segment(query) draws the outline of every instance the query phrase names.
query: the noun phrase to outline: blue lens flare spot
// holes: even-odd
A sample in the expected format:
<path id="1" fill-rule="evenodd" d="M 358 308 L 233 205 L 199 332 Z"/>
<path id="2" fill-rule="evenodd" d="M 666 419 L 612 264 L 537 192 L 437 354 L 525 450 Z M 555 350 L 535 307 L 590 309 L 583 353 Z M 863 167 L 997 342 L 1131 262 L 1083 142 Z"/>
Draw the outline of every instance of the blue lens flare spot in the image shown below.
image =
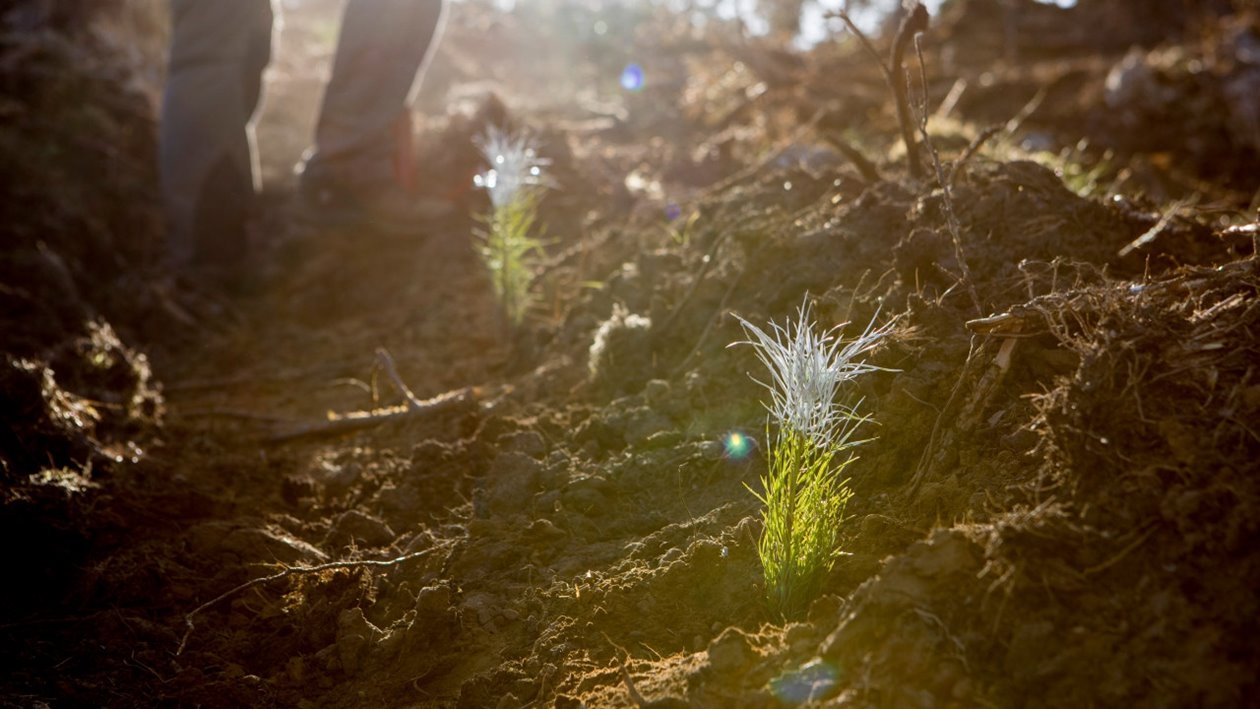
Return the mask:
<path id="1" fill-rule="evenodd" d="M 816 659 L 795 670 L 784 673 L 770 682 L 771 691 L 780 702 L 790 705 L 798 705 L 827 698 L 832 694 L 836 687 L 840 674 L 835 667 L 820 659 Z"/>
<path id="2" fill-rule="evenodd" d="M 724 436 L 723 443 L 725 457 L 732 460 L 742 460 L 748 457 L 753 449 L 753 441 L 747 436 L 738 432 L 733 432 Z"/>
<path id="3" fill-rule="evenodd" d="M 643 69 L 638 63 L 631 63 L 626 66 L 621 75 L 620 82 L 622 87 L 626 90 L 632 92 L 637 92 L 643 89 L 645 82 Z"/>

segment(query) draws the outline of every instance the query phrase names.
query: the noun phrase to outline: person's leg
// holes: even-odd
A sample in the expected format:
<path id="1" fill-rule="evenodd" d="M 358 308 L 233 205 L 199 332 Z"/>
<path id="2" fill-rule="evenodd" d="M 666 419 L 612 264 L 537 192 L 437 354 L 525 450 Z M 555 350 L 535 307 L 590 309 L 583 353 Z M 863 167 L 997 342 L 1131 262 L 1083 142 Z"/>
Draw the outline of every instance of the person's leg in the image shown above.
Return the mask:
<path id="1" fill-rule="evenodd" d="M 411 175 L 406 174 L 411 134 L 411 104 L 425 64 L 437 36 L 443 12 L 443 0 L 347 0 L 338 45 L 317 126 L 314 145 L 302 168 L 303 191 L 334 190 L 342 200 L 349 193 L 356 209 L 377 195 L 410 188 Z"/>
<path id="2" fill-rule="evenodd" d="M 170 256 L 174 264 L 226 265 L 240 258 L 245 248 L 245 223 L 257 189 L 257 162 L 250 123 L 260 101 L 262 72 L 270 58 L 273 13 L 269 0 L 171 0 L 173 26 L 169 74 L 163 100 L 159 142 L 161 186 L 169 223 Z"/>

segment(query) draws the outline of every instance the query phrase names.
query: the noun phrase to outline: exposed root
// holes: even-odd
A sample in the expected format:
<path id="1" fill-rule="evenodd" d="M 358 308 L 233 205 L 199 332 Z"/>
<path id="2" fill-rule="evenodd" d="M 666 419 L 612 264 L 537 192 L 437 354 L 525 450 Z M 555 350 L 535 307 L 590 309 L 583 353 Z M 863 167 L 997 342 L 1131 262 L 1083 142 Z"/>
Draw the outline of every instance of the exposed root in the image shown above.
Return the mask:
<path id="1" fill-rule="evenodd" d="M 281 571 L 265 577 L 257 578 L 239 585 L 202 604 L 184 616 L 185 630 L 175 654 L 182 654 L 195 627 L 194 619 L 197 615 L 223 601 L 251 588 L 296 575 L 313 574 L 335 569 L 384 568 L 390 567 L 425 556 L 443 547 L 430 547 L 430 548 L 387 560 L 368 560 L 331 562 L 309 567 L 286 567 Z"/>

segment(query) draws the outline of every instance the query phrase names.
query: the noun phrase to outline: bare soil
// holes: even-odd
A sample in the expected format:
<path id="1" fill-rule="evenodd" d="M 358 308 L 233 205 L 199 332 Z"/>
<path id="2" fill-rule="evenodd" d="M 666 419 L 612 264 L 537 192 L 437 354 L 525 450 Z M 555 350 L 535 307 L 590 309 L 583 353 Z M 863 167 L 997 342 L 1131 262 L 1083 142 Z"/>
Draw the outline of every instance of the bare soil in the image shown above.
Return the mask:
<path id="1" fill-rule="evenodd" d="M 1260 133 L 1241 87 L 1260 76 L 1260 23 L 1255 12 L 1184 5 L 1083 2 L 1074 12 L 1028 3 L 1006 21 L 997 2 L 953 2 L 923 38 L 928 110 L 963 92 L 927 126 L 942 169 L 910 178 L 890 96 L 873 59 L 852 41 L 794 53 L 714 20 L 701 31 L 651 5 L 608 12 L 526 6 L 504 16 L 473 2 L 457 6 L 423 94 L 418 151 L 428 190 L 460 199 L 462 212 L 414 239 L 294 225 L 289 168 L 305 143 L 330 45 L 329 9 L 316 2 L 289 15 L 260 128 L 268 178 L 250 271 L 231 282 L 165 271 L 153 169 L 153 108 L 116 47 L 64 17 L 38 33 L 5 29 L 0 62 L 5 241 L 0 258 L 0 532 L 10 541 L 0 610 L 0 706 L 558 706 L 1242 706 L 1257 694 L 1260 568 L 1260 265 L 1246 227 L 1256 219 Z M 857 391 L 879 427 L 854 464 L 842 556 L 804 618 L 775 619 L 762 603 L 757 486 L 764 456 L 729 457 L 722 442 L 735 431 L 760 440 L 765 426 L 754 359 L 733 316 L 782 322 L 808 294 L 823 325 L 896 320 Z M 478 164 L 469 139 L 493 119 L 537 130 L 558 186 L 542 203 L 548 241 L 527 323 L 507 325 L 470 239 L 485 198 L 467 188 Z M 328 430 L 329 415 L 405 404 L 378 351 L 420 400 L 462 390 L 456 402 L 352 430 Z M 641 93 L 621 92 L 616 75 L 636 58 L 650 79 Z"/>

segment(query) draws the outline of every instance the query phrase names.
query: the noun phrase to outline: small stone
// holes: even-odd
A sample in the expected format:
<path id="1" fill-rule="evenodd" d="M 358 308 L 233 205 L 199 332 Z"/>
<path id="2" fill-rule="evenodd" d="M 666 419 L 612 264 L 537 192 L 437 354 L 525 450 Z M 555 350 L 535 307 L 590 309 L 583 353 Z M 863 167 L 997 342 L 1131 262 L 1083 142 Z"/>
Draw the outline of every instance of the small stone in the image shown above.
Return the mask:
<path id="1" fill-rule="evenodd" d="M 418 620 L 423 623 L 446 615 L 451 605 L 452 596 L 450 588 L 446 586 L 430 586 L 422 589 L 417 596 L 415 607 L 418 615 Z"/>
<path id="2" fill-rule="evenodd" d="M 426 470 L 449 457 L 451 453 L 450 445 L 437 440 L 429 439 L 413 446 L 411 456 L 412 465 L 422 471 Z"/>
<path id="3" fill-rule="evenodd" d="M 422 508 L 424 499 L 418 488 L 410 481 L 405 481 L 399 485 L 389 482 L 382 485 L 375 495 L 371 504 L 372 508 L 380 511 L 383 516 L 392 521 L 405 524 L 414 517 L 416 510 Z"/>
<path id="4" fill-rule="evenodd" d="M 738 673 L 752 661 L 755 653 L 747 636 L 737 628 L 731 627 L 723 631 L 708 647 L 708 666 L 715 673 L 725 675 Z"/>
<path id="5" fill-rule="evenodd" d="M 807 650 L 813 643 L 814 639 L 814 630 L 811 625 L 804 623 L 792 623 L 786 627 L 784 635 L 784 641 L 794 652 Z"/>
<path id="6" fill-rule="evenodd" d="M 324 542 L 326 546 L 341 547 L 353 544 L 374 547 L 389 546 L 397 536 L 394 532 L 384 521 L 358 510 L 350 510 L 337 517 Z"/>
<path id="7" fill-rule="evenodd" d="M 479 489 L 473 502 L 482 502 L 486 508 L 485 512 L 504 515 L 522 511 L 522 503 L 532 497 L 538 487 L 538 481 L 542 466 L 538 460 L 522 452 L 510 451 L 498 455 L 492 462 L 483 483 L 484 487 Z"/>
<path id="8" fill-rule="evenodd" d="M 725 449 L 721 442 L 712 440 L 707 440 L 696 444 L 696 450 L 702 458 L 709 460 L 717 460 L 724 457 Z"/>
<path id="9" fill-rule="evenodd" d="M 547 453 L 547 445 L 542 435 L 535 431 L 520 431 L 500 436 L 497 441 L 497 447 L 501 450 L 519 453 L 541 460 Z"/>
<path id="10" fill-rule="evenodd" d="M 561 492 L 556 490 L 552 490 L 535 495 L 533 499 L 534 510 L 543 513 L 554 511 L 557 509 L 557 505 L 561 499 Z"/>
<path id="11" fill-rule="evenodd" d="M 658 379 L 654 379 L 647 382 L 645 386 L 644 393 L 645 398 L 650 406 L 658 409 L 665 404 L 667 399 L 671 393 L 671 387 L 668 381 Z"/>
<path id="12" fill-rule="evenodd" d="M 795 645 L 802 641 L 807 641 L 814 637 L 814 626 L 810 626 L 809 623 L 789 623 L 784 630 L 784 641 L 789 645 Z"/>
<path id="13" fill-rule="evenodd" d="M 328 558 L 324 553 L 310 544 L 278 528 L 241 527 L 231 523 L 221 522 L 210 522 L 198 526 L 189 531 L 189 546 L 193 553 L 198 556 L 231 555 L 244 562 L 260 561 L 290 563 L 301 561 L 324 561 Z"/>
<path id="14" fill-rule="evenodd" d="M 624 438 L 628 443 L 635 444 L 644 442 L 657 433 L 675 432 L 673 422 L 663 415 L 647 407 L 636 407 L 625 411 L 618 421 L 623 431 Z"/>
<path id="15" fill-rule="evenodd" d="M 341 464 L 335 461 L 326 459 L 318 462 L 310 471 L 311 476 L 317 481 L 324 484 L 328 497 L 339 497 L 349 491 L 359 479 L 362 473 L 362 466 L 356 463 Z"/>
<path id="16" fill-rule="evenodd" d="M 288 475 L 281 481 L 281 497 L 288 504 L 297 506 L 300 500 L 315 497 L 318 493 L 318 486 L 312 477 L 305 474 Z"/>
<path id="17" fill-rule="evenodd" d="M 355 674 L 360 668 L 364 657 L 374 641 L 381 636 L 382 632 L 367 621 L 361 608 L 356 607 L 343 610 L 338 619 L 337 646 L 337 656 L 343 671 L 349 674 Z"/>
<path id="18" fill-rule="evenodd" d="M 545 543 L 549 543 L 560 540 L 567 536 L 565 532 L 557 527 L 551 520 L 539 518 L 529 524 L 525 531 L 525 536 L 531 540 Z"/>
<path id="19" fill-rule="evenodd" d="M 666 551 L 660 558 L 659 565 L 662 567 L 666 566 L 682 558 L 683 554 L 682 550 L 676 547 L 673 547 Z"/>
<path id="20" fill-rule="evenodd" d="M 588 513 L 600 510 L 607 505 L 607 493 L 611 490 L 611 486 L 605 478 L 597 475 L 589 475 L 573 479 L 565 488 L 562 494 L 563 503 L 566 508 L 575 510 L 584 513 Z"/>
<path id="21" fill-rule="evenodd" d="M 662 430 L 654 433 L 650 435 L 643 441 L 643 445 L 650 449 L 656 450 L 673 448 L 683 441 L 683 435 L 680 431 L 674 430 Z"/>
<path id="22" fill-rule="evenodd" d="M 288 678 L 291 683 L 299 685 L 304 682 L 306 675 L 306 668 L 304 660 L 301 656 L 292 656 L 287 662 L 285 668 Z"/>

